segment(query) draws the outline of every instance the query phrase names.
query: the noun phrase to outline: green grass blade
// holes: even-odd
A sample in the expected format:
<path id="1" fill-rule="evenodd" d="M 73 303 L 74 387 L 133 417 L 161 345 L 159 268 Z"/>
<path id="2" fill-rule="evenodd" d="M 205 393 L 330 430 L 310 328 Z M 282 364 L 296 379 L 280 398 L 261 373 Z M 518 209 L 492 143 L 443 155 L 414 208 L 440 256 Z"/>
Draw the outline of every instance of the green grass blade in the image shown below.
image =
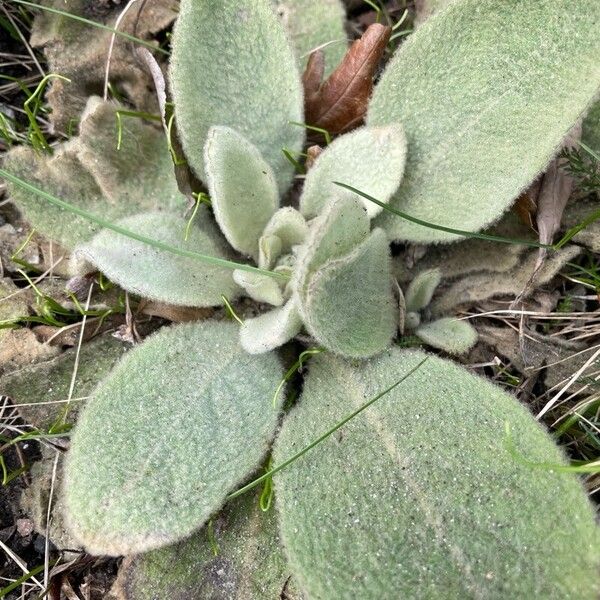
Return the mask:
<path id="1" fill-rule="evenodd" d="M 152 50 L 168 56 L 169 52 L 148 41 L 136 37 L 108 26 L 65 11 L 45 6 L 24 0 L 11 0 L 14 4 L 18 4 L 26 6 L 62 16 L 64 16 L 83 23 L 87 25 L 108 31 L 120 37 L 147 47 Z"/>
<path id="2" fill-rule="evenodd" d="M 380 206 L 385 210 L 406 220 L 425 227 L 469 238 L 474 238 L 501 243 L 525 245 L 529 247 L 553 249 L 554 245 L 543 244 L 529 240 L 523 240 L 507 238 L 489 234 L 472 232 L 455 229 L 427 222 L 409 215 L 392 207 L 361 191 L 347 184 L 340 182 L 333 182 L 334 184 L 349 190 L 374 203 Z"/>
<path id="3" fill-rule="evenodd" d="M 237 269 L 251 272 L 255 272 L 275 278 L 288 279 L 289 277 L 283 274 L 265 270 L 245 264 L 231 261 L 175 247 L 136 233 L 109 222 L 91 213 L 65 202 L 4 170 L 0 168 L 0 176 L 10 182 L 29 192 L 37 195 L 50 203 L 117 233 L 164 251 L 184 257 L 196 259 L 215 266 L 231 269 Z"/>
<path id="4" fill-rule="evenodd" d="M 233 499 L 245 493 L 271 477 L 294 462 L 329 437 L 347 423 L 395 388 L 407 379 L 414 373 L 428 360 L 427 356 L 405 375 L 379 394 L 372 398 L 341 420 L 333 427 L 285 461 L 231 494 L 227 497 L 227 501 Z"/>

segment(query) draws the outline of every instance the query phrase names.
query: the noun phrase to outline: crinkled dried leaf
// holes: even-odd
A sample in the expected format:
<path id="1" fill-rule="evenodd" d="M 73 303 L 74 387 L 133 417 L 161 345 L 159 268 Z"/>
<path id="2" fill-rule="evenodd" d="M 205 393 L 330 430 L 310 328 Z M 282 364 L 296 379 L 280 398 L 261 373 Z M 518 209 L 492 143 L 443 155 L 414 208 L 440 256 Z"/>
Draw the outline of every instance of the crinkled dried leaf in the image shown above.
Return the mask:
<path id="1" fill-rule="evenodd" d="M 418 29 L 402 46 L 388 65 L 375 90 L 369 108 L 368 125 L 402 122 L 408 141 L 406 175 L 392 203 L 393 207 L 428 222 L 468 231 L 479 231 L 495 221 L 548 164 L 565 136 L 593 100 L 600 85 L 600 21 L 589 17 L 597 12 L 597 0 L 583 0 L 577 4 L 554 0 L 462 0 L 453 3 Z M 455 240 L 458 236 L 409 222 L 390 213 L 384 213 L 376 221 L 389 232 L 390 239 L 426 243 Z"/>
<path id="2" fill-rule="evenodd" d="M 429 305 L 435 292 L 441 281 L 441 269 L 435 268 L 423 271 L 417 274 L 406 289 L 405 296 L 406 310 L 416 312 L 423 310 Z"/>
<path id="3" fill-rule="evenodd" d="M 585 201 L 574 202 L 568 205 L 564 214 L 563 222 L 564 228 L 571 228 L 580 224 L 587 218 L 600 209 L 599 203 L 589 200 Z M 600 220 L 595 220 L 577 234 L 572 240 L 585 246 L 594 252 L 600 253 Z"/>
<path id="4" fill-rule="evenodd" d="M 21 508 L 33 522 L 35 531 L 40 535 L 44 537 L 48 536 L 53 545 L 60 550 L 80 550 L 80 546 L 70 533 L 65 523 L 64 514 L 64 504 L 62 493 L 64 460 L 62 456 L 59 457 L 55 476 L 53 477 L 56 452 L 44 450 L 42 459 L 33 464 L 29 472 L 31 479 L 30 485 L 23 490 L 20 500 Z M 53 492 L 50 505 L 51 511 L 49 529 L 47 529 L 48 506 L 50 501 L 50 491 L 52 487 Z M 74 554 L 67 552 L 67 556 L 75 558 Z"/>
<path id="5" fill-rule="evenodd" d="M 531 462 L 567 465 L 566 459 L 545 431 L 515 399 L 501 389 L 450 362 L 431 356 L 417 371 L 342 428 L 275 476 L 281 534 L 294 573 L 309 597 L 314 598 L 576 598 L 595 599 L 600 589 L 596 575 L 600 557 L 600 539 L 591 505 L 574 474 L 523 465 L 509 449 L 505 429 L 507 423 L 518 454 Z M 278 465 L 419 365 L 427 355 L 393 348 L 375 359 L 355 365 L 328 353 L 312 358 L 302 397 L 284 421 L 274 452 L 274 463 Z"/>
<path id="6" fill-rule="evenodd" d="M 303 78 L 305 97 L 305 120 L 307 124 L 325 129 L 332 134 L 344 132 L 358 125 L 364 119 L 369 98 L 373 88 L 373 78 L 391 34 L 391 28 L 378 24 L 373 24 L 368 28 L 360 39 L 354 42 L 339 65 L 326 81 L 321 83 L 325 67 L 323 57 L 317 52 L 310 56 Z"/>
<path id="7" fill-rule="evenodd" d="M 453 355 L 457 355 L 464 354 L 474 346 L 477 341 L 477 331 L 466 321 L 448 317 L 421 325 L 416 329 L 415 334 L 417 336 L 431 347 L 439 349 Z"/>
<path id="8" fill-rule="evenodd" d="M 59 354 L 59 349 L 53 346 L 40 342 L 32 330 L 25 328 L 0 330 L 0 373 L 4 374 L 12 372 L 37 362 L 47 360 Z"/>
<path id="9" fill-rule="evenodd" d="M 107 56 L 112 33 L 79 22 L 67 17 L 40 11 L 35 17 L 31 38 L 32 47 L 43 48 L 48 64 L 48 72 L 57 73 L 70 79 L 70 83 L 59 79 L 51 80 L 47 97 L 51 110 L 49 118 L 55 129 L 66 132 L 76 124 L 89 96 L 101 93 L 103 89 Z M 113 50 L 110 71 L 110 81 L 118 92 L 125 95 L 139 111 L 156 112 L 157 108 L 154 96 L 150 91 L 151 79 L 139 63 L 131 49 L 131 43 L 117 35 Z M 176 17 L 177 4 L 176 0 L 147 0 L 140 9 L 141 3 L 136 3 L 119 25 L 120 31 L 146 39 L 170 25 Z M 122 3 L 92 3 L 88 0 L 43 0 L 42 4 L 114 27 L 117 18 L 124 8 Z"/>
<path id="10" fill-rule="evenodd" d="M 332 197 L 360 197 L 365 206 L 368 214 L 371 218 L 380 213 L 383 208 L 334 183 L 341 182 L 352 186 L 376 198 L 382 202 L 388 202 L 399 186 L 403 175 L 406 155 L 406 141 L 401 125 L 397 124 L 384 127 L 363 127 L 338 138 L 320 154 L 307 174 L 300 202 L 300 210 L 305 217 L 310 218 L 317 216 Z"/>
<path id="11" fill-rule="evenodd" d="M 340 0 L 273 0 L 277 12 L 290 35 L 296 55 L 303 69 L 306 64 L 309 54 L 317 48 L 321 47 L 325 58 L 326 73 L 333 71 L 343 58 L 348 46 L 345 28 L 345 9 Z"/>
<path id="12" fill-rule="evenodd" d="M 84 404 L 80 399 L 88 397 L 100 380 L 104 378 L 124 354 L 127 348 L 124 343 L 109 335 L 104 335 L 82 345 L 79 352 L 79 358 L 72 395 L 73 402 L 68 403 L 70 386 L 75 367 L 76 349 L 69 349 L 54 358 L 23 367 L 0 378 L 0 389 L 4 395 L 10 396 L 25 421 L 37 428 L 45 431 L 60 418 L 64 417 L 67 423 L 74 423 L 79 410 Z"/>
<path id="13" fill-rule="evenodd" d="M 510 270 L 502 273 L 480 273 L 465 277 L 450 285 L 447 289 L 441 290 L 439 295 L 431 305 L 432 312 L 436 315 L 449 314 L 456 306 L 464 304 L 473 304 L 496 296 L 507 295 L 515 297 L 525 288 L 537 261 L 537 251 L 532 251 L 517 266 Z M 545 264 L 538 272 L 536 279 L 536 286 L 545 284 L 555 277 L 565 264 L 579 254 L 580 248 L 573 246 L 568 246 L 551 254 Z"/>
<path id="14" fill-rule="evenodd" d="M 277 426 L 279 409 L 269 402 L 283 375 L 280 363 L 275 355 L 250 356 L 239 346 L 237 326 L 230 323 L 205 321 L 162 329 L 128 354 L 96 390 L 94 396 L 80 416 L 73 435 L 65 471 L 65 499 L 69 525 L 90 553 L 116 555 L 141 552 L 178 542 L 200 528 L 222 505 L 228 493 L 259 466 Z"/>
<path id="15" fill-rule="evenodd" d="M 259 239 L 265 227 L 279 206 L 279 197 L 276 180 L 272 170 L 256 147 L 239 133 L 228 127 L 212 127 L 208 132 L 204 153 L 204 161 L 207 184 L 210 194 L 215 217 L 223 233 L 233 248 L 258 260 Z"/>
<path id="16" fill-rule="evenodd" d="M 261 354 L 275 349 L 293 339 L 302 330 L 302 320 L 293 300 L 289 300 L 283 307 L 272 310 L 252 319 L 247 319 L 240 329 L 240 342 L 243 348 L 251 354 Z"/>
<path id="17" fill-rule="evenodd" d="M 196 259 L 173 254 L 105 229 L 98 234 L 88 243 L 77 248 L 76 255 L 81 261 L 78 274 L 98 270 L 125 290 L 145 298 L 180 306 L 203 307 L 222 305 L 222 294 L 231 299 L 239 295 L 239 289 L 235 283 L 230 269 L 210 265 Z M 118 226 L 178 248 L 193 251 L 220 258 L 229 258 L 228 249 L 206 207 L 201 206 L 190 228 L 187 242 L 184 238 L 187 222 L 182 216 L 154 212 L 135 215 L 117 222 Z"/>
<path id="18" fill-rule="evenodd" d="M 206 527 L 188 539 L 174 546 L 126 559 L 123 564 L 114 590 L 120 600 L 139 600 L 162 599 L 177 600 L 206 599 L 251 600 L 285 598 L 291 600 L 300 600 L 300 595 L 296 590 L 280 543 L 274 509 L 264 512 L 260 510 L 258 493 L 244 495 L 228 504 L 220 514 L 213 518 L 210 528 Z"/>
<path id="19" fill-rule="evenodd" d="M 393 295 L 388 241 L 382 229 L 375 229 L 368 238 L 349 254 L 337 259 L 327 261 L 309 278 L 302 299 L 301 311 L 307 329 L 316 338 L 317 342 L 335 353 L 352 358 L 365 358 L 382 351 L 390 344 L 397 327 L 397 307 Z"/>
<path id="20" fill-rule="evenodd" d="M 264 303 L 268 303 L 274 306 L 281 306 L 284 301 L 283 294 L 278 282 L 273 277 L 259 273 L 236 270 L 233 273 L 233 279 L 246 293 L 249 297 L 258 302 Z"/>
<path id="21" fill-rule="evenodd" d="M 210 127 L 217 125 L 232 127 L 257 147 L 274 172 L 281 192 L 285 191 L 293 177 L 293 167 L 281 151 L 285 148 L 292 152 L 300 151 L 305 131 L 289 121 L 303 122 L 301 83 L 294 56 L 283 27 L 274 13 L 270 0 L 257 0 L 243 4 L 236 0 L 182 0 L 180 12 L 173 32 L 170 79 L 181 141 L 189 164 L 201 180 L 205 177 L 204 146 Z"/>
<path id="22" fill-rule="evenodd" d="M 4 167 L 14 175 L 61 199 L 111 222 L 141 211 L 156 210 L 171 210 L 184 207 L 184 198 L 178 192 L 164 135 L 161 131 L 137 119 L 124 124 L 122 134 L 123 151 L 117 151 L 116 106 L 90 98 L 81 127 L 82 135 L 61 145 L 53 156 L 41 156 L 28 147 L 20 146 L 6 155 Z M 10 197 L 24 214 L 27 221 L 39 232 L 70 250 L 80 243 L 87 241 L 100 229 L 98 225 L 53 205 L 16 185 L 8 184 Z"/>

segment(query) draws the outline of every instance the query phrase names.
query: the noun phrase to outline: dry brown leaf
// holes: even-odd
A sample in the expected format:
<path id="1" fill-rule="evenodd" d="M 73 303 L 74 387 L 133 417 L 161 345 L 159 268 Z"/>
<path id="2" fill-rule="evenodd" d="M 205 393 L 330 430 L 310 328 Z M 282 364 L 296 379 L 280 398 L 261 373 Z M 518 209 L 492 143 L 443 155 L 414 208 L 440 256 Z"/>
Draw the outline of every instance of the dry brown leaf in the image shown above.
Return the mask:
<path id="1" fill-rule="evenodd" d="M 373 77 L 387 45 L 391 34 L 391 28 L 378 24 L 372 24 L 359 39 L 353 43 L 341 63 L 325 82 L 321 83 L 324 70 L 324 56 L 319 50 L 311 54 L 303 78 L 305 94 L 305 118 L 308 125 L 322 128 L 333 134 L 341 133 L 357 126 L 364 117 L 373 86 Z"/>
<path id="2" fill-rule="evenodd" d="M 531 229 L 536 230 L 535 223 L 535 217 L 537 209 L 537 205 L 535 199 L 537 197 L 537 193 L 533 194 L 528 190 L 521 195 L 516 201 L 512 209 L 517 215 L 522 223 Z"/>
<path id="3" fill-rule="evenodd" d="M 305 167 L 308 171 L 312 167 L 317 159 L 323 151 L 322 147 L 318 145 L 313 145 L 307 148 L 307 157 L 305 163 Z"/>
<path id="4" fill-rule="evenodd" d="M 174 322 L 188 322 L 207 319 L 214 315 L 214 308 L 208 308 L 188 307 L 171 305 L 159 302 L 151 301 L 145 301 L 138 309 L 141 314 L 158 317 Z"/>

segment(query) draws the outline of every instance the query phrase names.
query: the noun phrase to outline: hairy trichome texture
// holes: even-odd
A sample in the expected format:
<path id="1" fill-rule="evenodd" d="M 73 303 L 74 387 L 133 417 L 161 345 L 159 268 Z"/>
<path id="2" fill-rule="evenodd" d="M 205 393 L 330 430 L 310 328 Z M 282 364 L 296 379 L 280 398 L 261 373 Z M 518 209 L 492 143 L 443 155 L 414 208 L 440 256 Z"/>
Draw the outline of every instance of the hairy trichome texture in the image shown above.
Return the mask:
<path id="1" fill-rule="evenodd" d="M 181 142 L 190 166 L 200 178 L 205 179 L 204 146 L 210 128 L 215 125 L 229 126 L 240 133 L 256 146 L 275 173 L 280 191 L 285 191 L 293 176 L 293 168 L 282 152 L 284 148 L 294 153 L 301 149 L 304 133 L 303 129 L 289 123 L 303 121 L 301 83 L 294 56 L 282 24 L 278 20 L 269 0 L 257 0 L 247 3 L 231 0 L 183 0 L 173 34 L 173 47 L 170 65 L 170 79 Z"/>
<path id="2" fill-rule="evenodd" d="M 248 493 L 231 502 L 198 533 L 174 546 L 126 559 L 120 571 L 115 591 L 119 600 L 190 600 L 194 598 L 216 600 L 251 600 L 285 598 L 289 600 L 300 600 L 300 595 L 296 590 L 279 541 L 274 508 L 264 513 L 259 507 L 258 493 Z"/>
<path id="3" fill-rule="evenodd" d="M 316 49 L 321 49 L 324 53 L 326 74 L 335 69 L 344 56 L 348 46 L 347 35 L 345 29 L 345 8 L 339 0 L 273 0 L 276 11 L 290 35 L 299 64 L 303 69 L 306 64 L 309 54 Z"/>
<path id="4" fill-rule="evenodd" d="M 251 354 L 261 354 L 274 349 L 286 343 L 294 337 L 301 331 L 303 323 L 293 300 L 289 300 L 284 306 L 265 313 L 255 318 L 246 320 L 240 330 L 240 342 L 243 348 Z"/>
<path id="5" fill-rule="evenodd" d="M 60 131 L 67 132 L 77 125 L 78 118 L 90 95 L 102 93 L 111 33 L 77 21 L 71 18 L 40 10 L 34 20 L 30 44 L 36 48 L 43 48 L 48 64 L 48 72 L 59 74 L 71 80 L 52 79 L 47 97 L 51 110 L 49 119 L 54 128 Z M 116 36 L 111 61 L 110 82 L 117 92 L 126 96 L 139 111 L 156 112 L 156 106 L 150 77 L 131 50 L 131 42 Z M 148 0 L 144 3 L 135 3 L 119 25 L 119 31 L 141 38 L 146 38 L 168 27 L 177 16 L 177 0 Z M 113 27 L 125 5 L 117 3 L 93 2 L 87 0 L 43 0 L 41 4 Z"/>
<path id="6" fill-rule="evenodd" d="M 110 222 L 141 211 L 179 209 L 184 207 L 184 198 L 179 194 L 173 173 L 172 164 L 163 132 L 137 119 L 123 117 L 121 133 L 121 149 L 118 151 L 117 106 L 92 97 L 88 101 L 80 127 L 80 135 L 62 144 L 52 156 L 44 156 L 25 146 L 19 146 L 5 157 L 4 169 L 42 190 Z M 11 198 L 23 213 L 27 221 L 39 232 L 69 249 L 91 238 L 100 227 L 90 221 L 50 204 L 43 198 L 16 185 L 9 184 Z"/>
<path id="7" fill-rule="evenodd" d="M 81 261 L 76 267 L 78 274 L 98 270 L 125 290 L 145 298 L 182 306 L 204 307 L 222 305 L 222 296 L 233 298 L 239 295 L 239 289 L 233 279 L 231 269 L 211 265 L 197 258 L 181 256 L 105 229 L 98 234 L 87 244 L 77 247 L 75 254 Z M 178 249 L 200 253 L 217 258 L 228 259 L 230 252 L 206 207 L 201 206 L 188 231 L 188 239 L 184 240 L 187 224 L 187 220 L 178 215 L 154 212 L 139 214 L 118 221 L 115 225 Z"/>
<path id="8" fill-rule="evenodd" d="M 476 343 L 478 338 L 477 331 L 471 326 L 469 322 L 450 317 L 446 317 L 428 323 L 422 324 L 415 330 L 415 335 L 431 347 L 440 349 L 452 355 L 460 355 L 469 351 Z"/>
<path id="9" fill-rule="evenodd" d="M 428 21 L 411 36 L 388 65 L 374 93 L 369 109 L 368 124 L 377 125 L 399 122 L 403 123 L 408 143 L 406 176 L 391 206 L 426 221 L 467 231 L 478 231 L 498 219 L 508 206 L 546 166 L 569 130 L 591 103 L 600 85 L 600 20 L 589 17 L 598 10 L 596 0 L 582 0 L 576 3 L 560 0 L 463 0 L 452 3 L 435 18 Z M 456 239 L 456 235 L 431 229 L 384 212 L 377 223 L 387 229 L 390 239 L 429 243 Z"/>
<path id="10" fill-rule="evenodd" d="M 307 219 L 317 216 L 332 198 L 345 197 L 359 197 L 357 194 L 334 183 L 339 182 L 349 185 L 376 198 L 382 202 L 388 202 L 400 184 L 403 174 L 406 155 L 406 141 L 401 125 L 397 124 L 384 127 L 363 127 L 338 138 L 320 154 L 307 174 L 300 202 L 300 210 Z M 378 205 L 361 197 L 370 218 L 377 215 L 384 209 Z"/>
<path id="11" fill-rule="evenodd" d="M 500 273 L 477 273 L 458 280 L 443 289 L 437 298 L 431 303 L 431 308 L 434 315 L 443 315 L 449 313 L 458 306 L 464 304 L 468 305 L 483 301 L 497 296 L 508 295 L 514 297 L 521 293 L 526 287 L 537 262 L 537 251 L 532 251 L 513 269 Z M 537 272 L 535 281 L 537 286 L 544 285 L 554 278 L 566 264 L 579 254 L 580 250 L 577 246 L 569 246 L 551 254 L 542 268 Z"/>
<path id="12" fill-rule="evenodd" d="M 162 329 L 128 354 L 96 390 L 80 417 L 72 437 L 65 475 L 65 497 L 68 519 L 74 533 L 90 553 L 115 555 L 143 552 L 179 541 L 201 527 L 223 503 L 227 494 L 259 466 L 276 428 L 279 412 L 268 400 L 277 388 L 283 375 L 280 363 L 275 355 L 250 356 L 239 346 L 237 326 L 222 322 L 205 322 Z"/>
<path id="13" fill-rule="evenodd" d="M 23 418 L 26 422 L 43 431 L 61 419 L 68 423 L 73 423 L 82 403 L 91 393 L 98 383 L 104 378 L 123 355 L 127 349 L 124 343 L 109 335 L 103 335 L 81 346 L 76 370 L 76 349 L 70 349 L 52 359 L 30 365 L 7 374 L 0 378 L 0 390 L 3 395 L 9 396 Z M 68 403 L 71 382 L 74 377 L 74 384 L 71 397 Z"/>
<path id="14" fill-rule="evenodd" d="M 599 590 L 596 573 L 600 559 L 600 540 L 590 505 L 575 475 L 548 469 L 533 469 L 522 460 L 566 465 L 564 457 L 544 430 L 516 400 L 497 387 L 454 364 L 431 356 L 416 372 L 341 429 L 275 476 L 281 532 L 294 574 L 310 598 L 520 598 L 596 598 Z M 275 465 L 284 461 L 360 406 L 409 373 L 427 356 L 423 353 L 390 349 L 379 357 L 355 366 L 328 353 L 312 359 L 301 399 L 285 421 L 274 454 Z"/>
<path id="15" fill-rule="evenodd" d="M 231 128 L 217 126 L 209 130 L 204 150 L 204 159 L 206 178 L 215 217 L 221 229 L 231 246 L 241 253 L 258 259 L 259 238 L 268 222 L 279 206 L 279 197 L 277 183 L 271 167 L 266 163 L 258 149 L 243 136 Z"/>
<path id="16" fill-rule="evenodd" d="M 384 349 L 391 339 L 396 328 L 397 314 L 392 295 L 391 278 L 391 269 L 388 244 L 381 230 L 375 230 L 369 235 L 369 218 L 361 200 L 357 198 L 338 198 L 330 202 L 320 216 L 313 222 L 309 236 L 299 255 L 294 274 L 294 300 L 308 330 L 319 342 L 335 352 L 351 357 L 363 357 L 372 355 Z"/>
<path id="17" fill-rule="evenodd" d="M 302 297 L 304 301 L 302 311 L 305 317 L 305 326 L 318 342 L 333 352 L 349 357 L 360 358 L 371 356 L 383 350 L 391 341 L 397 327 L 397 313 L 392 293 L 389 251 L 387 239 L 383 230 L 375 229 L 368 238 L 349 254 L 326 263 L 310 278 Z"/>

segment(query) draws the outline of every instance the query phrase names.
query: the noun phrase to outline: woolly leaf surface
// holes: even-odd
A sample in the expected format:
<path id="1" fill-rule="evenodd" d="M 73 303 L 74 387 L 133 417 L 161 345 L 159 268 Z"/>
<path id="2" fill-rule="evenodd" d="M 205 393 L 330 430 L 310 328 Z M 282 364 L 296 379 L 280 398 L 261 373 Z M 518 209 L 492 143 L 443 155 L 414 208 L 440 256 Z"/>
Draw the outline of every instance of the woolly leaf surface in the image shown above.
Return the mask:
<path id="1" fill-rule="evenodd" d="M 383 208 L 332 182 L 337 181 L 350 185 L 376 198 L 382 202 L 388 202 L 400 184 L 403 175 L 406 156 L 406 141 L 401 124 L 395 124 L 382 127 L 363 127 L 338 138 L 320 154 L 306 176 L 304 187 L 300 202 L 300 210 L 305 217 L 310 218 L 317 216 L 331 198 L 342 197 L 359 197 L 364 204 L 370 218 L 380 213 Z"/>
<path id="2" fill-rule="evenodd" d="M 240 329 L 240 342 L 243 348 L 251 354 L 261 354 L 274 349 L 286 343 L 296 336 L 302 330 L 302 321 L 294 302 L 290 300 L 283 307 L 272 310 L 252 319 L 247 319 Z"/>
<path id="3" fill-rule="evenodd" d="M 210 265 L 196 259 L 176 255 L 124 236 L 110 230 L 103 230 L 88 243 L 77 248 L 76 254 L 85 264 L 79 267 L 81 271 L 89 271 L 91 265 L 127 291 L 149 299 L 181 306 L 204 307 L 222 305 L 222 294 L 231 299 L 239 294 L 239 289 L 235 283 L 230 269 Z M 177 215 L 153 212 L 128 217 L 118 222 L 119 226 L 178 248 L 193 251 L 220 258 L 228 258 L 228 248 L 210 217 L 206 207 L 201 207 L 190 227 L 188 241 L 183 240 L 188 221 Z"/>
<path id="4" fill-rule="evenodd" d="M 306 65 L 310 53 L 320 47 L 325 55 L 325 77 L 337 67 L 343 58 L 348 47 L 347 36 L 345 29 L 345 9 L 340 0 L 273 0 L 277 12 L 290 35 L 298 61 L 303 69 Z"/>
<path id="5" fill-rule="evenodd" d="M 265 227 L 259 243 L 259 267 L 270 269 L 274 261 L 282 254 L 289 253 L 295 245 L 301 244 L 307 238 L 309 229 L 305 219 L 297 210 L 292 207 L 283 207 L 274 214 Z M 278 242 L 272 238 L 278 238 Z"/>
<path id="6" fill-rule="evenodd" d="M 463 354 L 472 348 L 477 341 L 478 335 L 476 330 L 467 321 L 459 320 L 455 318 L 447 317 L 428 323 L 422 325 L 415 331 L 415 335 L 432 347 L 442 350 L 450 354 L 457 355 Z"/>
<path id="7" fill-rule="evenodd" d="M 138 120 L 127 120 L 123 127 L 122 142 L 127 151 L 117 151 L 115 107 L 91 98 L 81 125 L 82 135 L 59 146 L 53 157 L 41 155 L 30 148 L 22 146 L 10 152 L 5 159 L 5 170 L 63 200 L 112 222 L 129 215 L 148 210 L 167 210 L 184 206 L 184 197 L 178 194 L 166 140 L 161 132 Z M 100 229 L 98 225 L 50 204 L 44 199 L 13 184 L 9 184 L 10 197 L 24 214 L 27 221 L 39 232 L 70 250 L 80 243 L 87 241 Z"/>
<path id="8" fill-rule="evenodd" d="M 356 358 L 365 358 L 381 351 L 390 343 L 397 327 L 397 307 L 392 294 L 390 261 L 388 242 L 384 231 L 378 228 L 359 246 L 348 255 L 336 260 L 329 261 L 310 277 L 302 310 L 307 330 L 326 348 L 341 355 Z"/>
<path id="9" fill-rule="evenodd" d="M 117 596 L 123 600 L 148 600 L 153 599 L 188 600 L 195 598 L 239 600 L 279 599 L 285 589 L 286 599 L 299 600 L 301 596 L 294 589 L 293 581 L 287 582 L 292 577 L 280 543 L 274 509 L 264 512 L 260 510 L 258 493 L 244 495 L 228 504 L 212 521 L 212 533 L 207 526 L 186 540 L 169 547 L 126 559 L 120 571 L 116 586 Z"/>
<path id="10" fill-rule="evenodd" d="M 227 494 L 259 466 L 276 428 L 279 412 L 269 401 L 282 378 L 281 364 L 273 354 L 251 357 L 239 346 L 237 326 L 229 323 L 208 321 L 162 329 L 129 353 L 98 388 L 80 416 L 72 437 L 65 475 L 65 497 L 68 520 L 73 531 L 90 553 L 114 555 L 142 552 L 174 543 L 200 528 L 223 503 Z"/>
<path id="11" fill-rule="evenodd" d="M 277 281 L 272 277 L 259 273 L 236 270 L 233 273 L 233 279 L 246 293 L 249 297 L 258 302 L 264 303 L 268 303 L 274 306 L 282 306 L 284 299 L 281 289 Z"/>
<path id="12" fill-rule="evenodd" d="M 294 572 L 309 598 L 490 598 L 596 598 L 598 591 L 597 567 L 600 560 L 600 540 L 592 509 L 578 480 L 571 474 L 550 469 L 535 469 L 518 461 L 506 445 L 505 422 L 509 425 L 517 453 L 531 462 L 567 463 L 547 433 L 515 399 L 497 387 L 450 362 L 432 356 L 415 373 L 330 437 L 275 476 L 281 534 Z M 355 365 L 328 353 L 312 358 L 301 399 L 287 417 L 275 446 L 274 463 L 279 464 L 398 380 L 425 359 L 426 354 L 393 348 L 372 360 Z"/>
<path id="13" fill-rule="evenodd" d="M 250 142 L 234 130 L 226 127 L 212 127 L 208 134 L 205 147 L 205 165 L 208 185 L 215 217 L 223 233 L 233 248 L 244 254 L 258 258 L 258 241 L 265 227 L 279 206 L 279 199 L 276 181 L 272 170 L 262 157 L 259 150 Z"/>
<path id="14" fill-rule="evenodd" d="M 440 270 L 436 268 L 427 270 L 420 273 L 412 280 L 407 289 L 405 295 L 405 303 L 407 311 L 420 311 L 429 305 L 436 290 L 441 281 L 441 274 Z"/>
<path id="15" fill-rule="evenodd" d="M 361 201 L 355 198 L 340 198 L 331 201 L 320 216 L 311 222 L 310 232 L 304 245 L 300 250 L 294 276 L 296 289 L 300 295 L 304 294 L 309 275 L 326 262 L 343 256 L 351 251 L 359 244 L 367 238 L 370 228 L 369 219 Z"/>
<path id="16" fill-rule="evenodd" d="M 269 0 L 257 0 L 243 4 L 236 0 L 183 0 L 173 34 L 170 79 L 181 142 L 190 165 L 200 178 L 205 178 L 203 149 L 209 129 L 216 124 L 232 127 L 256 146 L 275 173 L 280 191 L 284 191 L 292 180 L 293 168 L 281 150 L 300 151 L 304 137 L 304 129 L 290 124 L 290 121 L 303 122 L 302 87 L 294 56 L 283 27 L 274 12 Z"/>
<path id="17" fill-rule="evenodd" d="M 457 280 L 445 288 L 441 292 L 431 304 L 432 313 L 437 316 L 447 315 L 460 304 L 471 304 L 502 295 L 508 295 L 515 297 L 525 289 L 537 263 L 538 251 L 533 251 L 523 257 L 522 261 L 511 270 L 499 273 L 491 272 L 476 273 Z M 552 280 L 560 271 L 564 265 L 580 253 L 580 249 L 576 246 L 568 246 L 550 254 L 543 267 L 537 272 L 535 280 L 536 286 L 545 284 Z"/>
<path id="18" fill-rule="evenodd" d="M 454 2 L 412 34 L 387 67 L 372 97 L 368 115 L 368 125 L 379 125 L 398 122 L 403 124 L 408 143 L 406 175 L 392 203 L 394 207 L 425 221 L 468 231 L 478 231 L 498 219 L 511 203 L 547 165 L 571 127 L 592 102 L 600 84 L 600 20 L 589 17 L 598 11 L 596 0 L 583 0 L 575 4 L 566 0 L 462 0 Z M 378 220 L 392 239 L 419 242 L 452 241 L 456 236 L 409 222 L 389 213 L 383 213 Z"/>

